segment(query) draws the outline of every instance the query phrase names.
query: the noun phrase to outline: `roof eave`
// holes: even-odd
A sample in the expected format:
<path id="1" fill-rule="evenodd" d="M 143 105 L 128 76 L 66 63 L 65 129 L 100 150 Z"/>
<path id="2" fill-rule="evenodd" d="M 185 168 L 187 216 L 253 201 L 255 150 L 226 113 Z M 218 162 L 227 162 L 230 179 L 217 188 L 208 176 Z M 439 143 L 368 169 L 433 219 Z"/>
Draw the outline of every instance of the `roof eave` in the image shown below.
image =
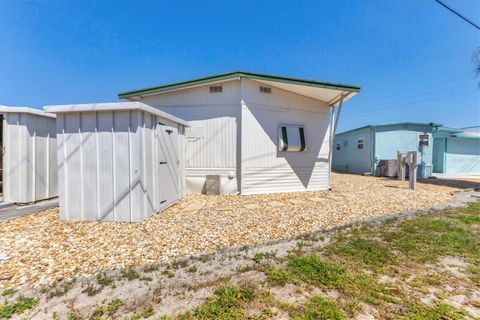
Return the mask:
<path id="1" fill-rule="evenodd" d="M 261 80 L 266 80 L 301 85 L 343 91 L 356 93 L 360 91 L 360 86 L 318 81 L 272 75 L 254 73 L 250 72 L 237 72 L 239 71 L 229 73 L 200 78 L 187 81 L 169 84 L 161 86 L 152 87 L 138 90 L 123 92 L 118 94 L 119 99 L 127 99 L 140 96 L 152 94 L 163 93 L 167 91 L 177 90 L 219 81 L 235 78 L 245 78 Z"/>

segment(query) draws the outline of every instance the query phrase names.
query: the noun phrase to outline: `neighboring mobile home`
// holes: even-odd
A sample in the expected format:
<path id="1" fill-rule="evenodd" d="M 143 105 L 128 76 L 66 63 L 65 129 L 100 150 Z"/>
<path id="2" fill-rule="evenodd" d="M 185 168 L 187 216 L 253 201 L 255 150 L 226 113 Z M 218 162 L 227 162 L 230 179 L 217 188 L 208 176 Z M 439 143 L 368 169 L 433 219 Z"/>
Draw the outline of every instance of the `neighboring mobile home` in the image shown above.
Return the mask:
<path id="1" fill-rule="evenodd" d="M 335 115 L 341 108 L 341 104 L 355 95 L 361 89 L 357 86 L 245 72 L 234 72 L 139 90 L 120 93 L 119 97 L 124 100 L 139 101 L 188 121 L 192 127 L 186 129 L 185 160 L 186 192 L 204 192 L 207 176 L 212 175 L 219 176 L 219 187 L 222 193 L 236 193 L 249 194 L 330 189 L 330 179 L 331 147 L 335 130 L 334 119 L 339 119 Z"/>
<path id="2" fill-rule="evenodd" d="M 56 144 L 55 115 L 46 113 L 40 110 L 23 107 L 0 106 L 0 131 L 1 135 L 0 142 L 3 155 L 0 167 L 0 184 L 4 203 L 28 203 L 55 197 L 58 195 L 57 185 Z"/>
<path id="3" fill-rule="evenodd" d="M 374 174 L 378 173 L 377 169 L 380 160 L 393 160 L 397 159 L 397 151 L 420 151 L 422 158 L 422 162 L 418 169 L 418 177 L 423 178 L 431 176 L 433 167 L 432 158 L 432 134 L 437 131 L 441 124 L 431 123 L 409 122 L 393 122 L 366 126 L 340 133 L 335 136 L 332 165 L 334 170 L 363 174 L 366 173 Z"/>
<path id="4" fill-rule="evenodd" d="M 480 175 L 480 132 L 442 127 L 434 134 L 433 153 L 433 173 L 440 173 L 455 175 L 472 174 Z"/>

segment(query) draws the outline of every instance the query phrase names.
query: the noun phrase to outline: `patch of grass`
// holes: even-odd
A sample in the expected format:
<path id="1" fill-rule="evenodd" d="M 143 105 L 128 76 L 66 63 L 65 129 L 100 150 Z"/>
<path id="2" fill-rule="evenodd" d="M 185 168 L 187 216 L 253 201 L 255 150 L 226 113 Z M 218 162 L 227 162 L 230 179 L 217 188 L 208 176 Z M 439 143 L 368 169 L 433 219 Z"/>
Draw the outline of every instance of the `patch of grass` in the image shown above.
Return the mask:
<path id="1" fill-rule="evenodd" d="M 474 266 L 468 266 L 466 270 L 471 280 L 477 283 L 478 284 L 480 284 L 480 267 Z"/>
<path id="2" fill-rule="evenodd" d="M 176 260 L 170 263 L 167 267 L 167 269 L 172 268 L 176 270 L 180 268 L 184 268 L 188 266 L 188 259 L 182 259 L 180 260 Z"/>
<path id="3" fill-rule="evenodd" d="M 343 312 L 338 308 L 334 302 L 330 301 L 318 296 L 316 296 L 309 299 L 303 306 L 300 311 L 294 310 L 296 311 L 290 313 L 293 320 L 315 320 L 320 319 L 337 320 L 341 320 L 345 319 Z"/>
<path id="4" fill-rule="evenodd" d="M 422 263 L 435 261 L 439 256 L 450 255 L 460 256 L 466 258 L 478 259 L 478 247 L 480 247 L 480 237 L 460 223 L 453 220 L 448 220 L 440 218 L 435 218 L 431 216 L 423 216 L 414 219 L 403 221 L 392 231 L 385 232 L 382 237 L 392 246 L 404 254 L 403 259 Z"/>
<path id="5" fill-rule="evenodd" d="M 284 270 L 276 268 L 272 268 L 274 269 L 270 269 L 267 273 L 267 280 L 270 285 L 277 286 L 281 286 L 281 287 L 285 286 L 287 282 L 292 281 L 289 276 Z"/>
<path id="6" fill-rule="evenodd" d="M 112 277 L 107 276 L 105 273 L 101 273 L 97 274 L 96 280 L 99 285 L 103 287 L 106 287 L 112 285 L 115 281 L 116 280 Z"/>
<path id="7" fill-rule="evenodd" d="M 300 257 L 296 255 L 289 255 L 289 261 L 286 268 L 287 273 L 295 280 L 299 280 L 308 284 L 325 287 L 329 288 L 336 284 L 345 272 L 344 268 L 338 265 L 331 264 L 327 262 L 320 260 L 317 255 L 312 253 L 304 257 Z"/>
<path id="8" fill-rule="evenodd" d="M 150 282 L 153 281 L 153 278 L 149 276 L 142 276 L 140 279 L 140 281 Z"/>
<path id="9" fill-rule="evenodd" d="M 39 303 L 39 299 L 29 297 L 19 296 L 15 301 L 8 303 L 0 304 L 0 319 L 9 319 L 15 315 L 19 315 L 28 310 L 34 309 Z"/>
<path id="10" fill-rule="evenodd" d="M 406 319 L 413 320 L 436 320 L 440 319 L 451 320 L 459 320 L 465 318 L 465 313 L 461 311 L 456 309 L 449 305 L 445 303 L 439 303 L 434 306 L 430 307 L 422 304 L 415 305 L 411 305 L 411 310 L 407 316 L 406 314 Z"/>
<path id="11" fill-rule="evenodd" d="M 76 281 L 74 278 L 73 280 L 64 282 L 64 283 L 59 286 L 61 287 L 56 287 L 54 286 L 48 293 L 47 297 L 50 298 L 55 297 L 62 296 L 68 293 L 73 287 Z"/>
<path id="12" fill-rule="evenodd" d="M 172 271 L 166 270 L 165 269 L 162 273 L 162 275 L 166 275 L 168 279 L 169 278 L 173 278 L 175 275 Z"/>
<path id="13" fill-rule="evenodd" d="M 112 300 L 107 304 L 94 310 L 92 314 L 89 318 L 91 320 L 100 320 L 105 319 L 105 316 L 112 316 L 117 312 L 120 307 L 124 305 L 123 301 L 118 298 L 116 298 Z"/>
<path id="14" fill-rule="evenodd" d="M 198 268 L 195 266 L 193 266 L 187 269 L 188 274 L 189 273 L 194 273 L 198 271 Z"/>
<path id="15" fill-rule="evenodd" d="M 159 265 L 157 264 L 150 264 L 146 266 L 145 266 L 143 270 L 143 271 L 147 273 L 151 273 L 159 270 Z"/>
<path id="16" fill-rule="evenodd" d="M 277 252 L 276 251 L 272 251 L 270 252 L 257 252 L 252 259 L 257 263 L 260 263 L 263 259 L 268 258 L 273 258 L 276 256 Z"/>
<path id="17" fill-rule="evenodd" d="M 67 317 L 67 320 L 81 320 L 81 317 L 76 314 L 72 313 L 69 313 Z"/>
<path id="18" fill-rule="evenodd" d="M 339 255 L 349 260 L 354 263 L 360 263 L 373 269 L 379 269 L 385 266 L 395 264 L 395 257 L 387 247 L 379 241 L 362 237 L 354 237 L 353 239 L 343 242 L 337 242 L 326 250 L 326 254 L 332 254 Z"/>
<path id="19" fill-rule="evenodd" d="M 202 320 L 213 319 L 232 320 L 242 318 L 244 315 L 242 310 L 246 303 L 251 302 L 255 297 L 255 289 L 249 285 L 236 286 L 226 285 L 221 285 L 215 290 L 214 295 L 210 298 L 201 306 L 192 312 L 178 317 L 181 319 L 200 319 Z"/>
<path id="20" fill-rule="evenodd" d="M 131 317 L 131 320 L 138 320 L 143 318 L 144 319 L 148 318 L 154 315 L 154 310 L 152 305 L 149 305 L 149 306 L 147 309 L 140 313 L 136 314 Z"/>
<path id="21" fill-rule="evenodd" d="M 134 269 L 131 267 L 130 267 L 126 269 L 122 269 L 120 272 L 120 276 L 119 279 L 126 279 L 130 281 L 141 278 L 140 277 L 140 274 Z"/>
<path id="22" fill-rule="evenodd" d="M 8 297 L 13 295 L 16 291 L 16 290 L 12 288 L 9 288 L 2 291 L 1 296 L 4 297 Z"/>

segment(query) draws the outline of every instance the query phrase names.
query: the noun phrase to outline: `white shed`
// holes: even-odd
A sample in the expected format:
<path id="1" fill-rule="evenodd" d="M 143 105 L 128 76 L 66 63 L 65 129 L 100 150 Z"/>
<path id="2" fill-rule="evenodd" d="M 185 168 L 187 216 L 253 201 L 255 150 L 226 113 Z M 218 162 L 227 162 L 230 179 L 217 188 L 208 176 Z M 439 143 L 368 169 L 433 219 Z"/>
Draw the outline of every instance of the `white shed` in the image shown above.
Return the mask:
<path id="1" fill-rule="evenodd" d="M 62 219 L 103 220 L 131 222 L 141 221 L 154 213 L 160 212 L 180 199 L 184 193 L 184 130 L 189 124 L 181 119 L 139 102 L 46 106 L 45 111 L 57 114 L 57 125 L 60 202 L 60 215 Z"/>
<path id="2" fill-rule="evenodd" d="M 1 123 L 2 127 L 0 131 L 2 135 L 1 139 L 3 155 L 1 169 L 1 183 L 4 203 L 28 203 L 55 197 L 58 195 L 56 156 L 56 142 L 55 115 L 46 113 L 40 110 L 24 107 L 18 107 L 0 106 Z"/>
<path id="3" fill-rule="evenodd" d="M 245 72 L 234 72 L 139 90 L 120 93 L 118 98 L 134 101 L 139 101 L 189 121 L 191 127 L 186 132 L 186 191 L 191 192 L 205 192 L 207 175 L 220 175 L 220 188 L 222 193 L 236 193 L 249 194 L 330 189 L 331 150 L 342 103 L 354 96 L 361 88 L 357 86 Z"/>

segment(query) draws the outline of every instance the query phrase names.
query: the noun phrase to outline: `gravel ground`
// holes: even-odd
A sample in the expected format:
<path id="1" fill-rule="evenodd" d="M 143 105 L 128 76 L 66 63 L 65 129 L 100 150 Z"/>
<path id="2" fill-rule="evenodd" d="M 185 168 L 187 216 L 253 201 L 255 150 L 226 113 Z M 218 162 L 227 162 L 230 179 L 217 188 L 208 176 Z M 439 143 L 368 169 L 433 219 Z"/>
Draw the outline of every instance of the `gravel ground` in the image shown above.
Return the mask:
<path id="1" fill-rule="evenodd" d="M 109 269 L 164 261 L 180 256 L 187 256 L 220 251 L 232 246 L 253 245 L 288 238 L 369 218 L 415 211 L 449 204 L 453 197 L 451 192 L 479 185 L 471 182 L 462 183 L 457 180 L 452 187 L 447 183 L 427 184 L 419 183 L 416 191 L 408 190 L 408 183 L 389 179 L 345 174 L 333 174 L 333 191 L 322 191 L 243 196 L 228 195 L 210 196 L 191 194 L 169 209 L 140 223 L 63 221 L 58 218 L 58 208 L 31 215 L 0 222 L 0 287 L 9 287 L 27 283 L 36 286 L 48 284 L 72 276 L 87 276 Z"/>

